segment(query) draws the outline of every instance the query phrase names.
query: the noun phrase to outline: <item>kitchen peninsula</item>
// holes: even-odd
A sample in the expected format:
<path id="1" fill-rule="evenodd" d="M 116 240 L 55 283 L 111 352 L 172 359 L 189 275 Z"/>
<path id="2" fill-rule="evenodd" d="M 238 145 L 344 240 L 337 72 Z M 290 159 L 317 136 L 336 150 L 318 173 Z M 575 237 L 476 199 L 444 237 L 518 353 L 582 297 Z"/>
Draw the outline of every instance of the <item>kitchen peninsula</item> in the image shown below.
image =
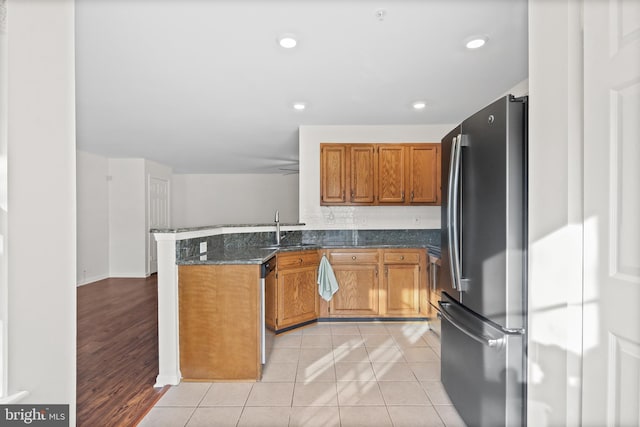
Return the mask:
<path id="1" fill-rule="evenodd" d="M 439 230 L 309 230 L 302 224 L 282 224 L 282 244 L 275 246 L 275 227 L 271 224 L 260 224 L 161 230 L 151 230 L 158 244 L 159 371 L 156 386 L 179 383 L 182 379 L 221 379 L 259 380 L 264 359 L 264 319 L 278 310 L 267 294 L 267 308 L 264 304 L 264 266 L 277 255 L 296 254 L 296 259 L 311 259 L 297 254 L 313 254 L 316 260 L 325 254 L 336 263 L 336 274 L 344 284 L 343 295 L 347 296 L 350 277 L 361 277 L 361 268 L 339 270 L 346 257 L 355 261 L 359 253 L 366 252 L 372 275 L 363 277 L 375 277 L 375 287 L 381 289 L 380 297 L 376 295 L 366 318 L 425 317 L 419 306 L 426 307 L 428 301 L 425 266 L 426 250 L 430 245 L 439 246 Z M 343 299 L 335 298 L 328 304 L 307 288 L 306 294 L 319 301 L 315 310 L 313 303 L 306 304 L 307 313 L 311 309 L 311 317 L 293 315 L 294 322 L 267 325 L 274 329 L 285 330 L 300 319 L 361 316 L 357 310 L 350 312 Z M 408 278 L 411 286 L 420 287 L 419 299 L 407 304 L 402 299 L 407 292 L 382 292 L 387 279 L 377 276 L 389 271 L 394 281 Z M 197 361 L 200 366 L 219 363 L 222 371 L 208 372 L 190 370 L 193 364 L 185 360 Z M 307 269 L 306 282 L 316 278 L 317 265 Z M 204 321 L 197 310 L 213 315 L 213 323 Z M 241 348 L 244 360 L 233 359 L 234 365 L 226 363 L 233 354 L 238 355 Z M 188 333 L 198 338 L 187 343 L 180 340 Z M 196 348 L 203 345 L 212 356 L 199 354 Z M 332 302 L 338 309 L 331 312 Z"/>

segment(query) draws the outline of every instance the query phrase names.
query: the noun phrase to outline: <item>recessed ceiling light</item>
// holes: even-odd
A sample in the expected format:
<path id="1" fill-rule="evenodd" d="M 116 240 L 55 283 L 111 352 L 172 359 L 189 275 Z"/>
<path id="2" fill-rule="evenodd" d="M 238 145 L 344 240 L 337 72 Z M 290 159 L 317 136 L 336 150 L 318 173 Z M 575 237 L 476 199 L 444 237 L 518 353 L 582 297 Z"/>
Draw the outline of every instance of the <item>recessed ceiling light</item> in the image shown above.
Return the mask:
<path id="1" fill-rule="evenodd" d="M 305 109 L 306 108 L 306 104 L 302 102 L 295 102 L 293 105 L 294 110 L 301 111 Z"/>
<path id="2" fill-rule="evenodd" d="M 426 102 L 422 101 L 417 101 L 413 103 L 412 106 L 415 110 L 421 110 L 426 108 Z"/>
<path id="3" fill-rule="evenodd" d="M 280 46 L 286 49 L 290 49 L 293 48 L 297 45 L 297 42 L 296 37 L 290 34 L 286 34 L 284 35 L 283 35 L 278 38 L 278 42 Z"/>
<path id="4" fill-rule="evenodd" d="M 471 49 L 477 49 L 485 45 L 488 39 L 488 37 L 484 36 L 475 36 L 466 40 L 465 44 L 466 48 Z"/>

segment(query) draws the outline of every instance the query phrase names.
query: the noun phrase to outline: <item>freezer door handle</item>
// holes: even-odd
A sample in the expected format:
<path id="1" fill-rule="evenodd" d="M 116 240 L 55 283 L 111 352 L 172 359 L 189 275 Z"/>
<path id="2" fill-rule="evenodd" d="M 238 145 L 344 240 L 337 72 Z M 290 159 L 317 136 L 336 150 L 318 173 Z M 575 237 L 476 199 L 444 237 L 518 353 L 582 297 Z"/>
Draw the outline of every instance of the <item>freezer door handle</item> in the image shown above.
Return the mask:
<path id="1" fill-rule="evenodd" d="M 444 301 L 438 301 L 441 311 L 442 316 L 449 322 L 459 330 L 471 338 L 488 347 L 498 350 L 502 349 L 506 342 L 506 339 L 510 336 L 521 336 L 525 333 L 523 329 L 506 329 L 480 318 L 476 318 L 473 314 L 467 312 L 462 308 L 457 308 L 454 304 Z M 466 317 L 467 321 L 463 321 Z"/>

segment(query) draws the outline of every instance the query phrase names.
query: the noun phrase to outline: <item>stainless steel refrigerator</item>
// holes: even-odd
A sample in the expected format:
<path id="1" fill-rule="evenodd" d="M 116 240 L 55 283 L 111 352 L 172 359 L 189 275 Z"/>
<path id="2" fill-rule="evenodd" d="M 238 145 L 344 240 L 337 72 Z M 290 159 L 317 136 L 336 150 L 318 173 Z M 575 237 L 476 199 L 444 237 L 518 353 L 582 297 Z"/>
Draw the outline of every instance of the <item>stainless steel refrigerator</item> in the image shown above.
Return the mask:
<path id="1" fill-rule="evenodd" d="M 526 329 L 527 165 L 527 98 L 505 96 L 465 120 L 442 140 L 442 253 L 439 286 L 441 290 L 440 311 L 442 316 L 441 331 L 441 379 L 449 396 L 467 426 L 521 426 L 526 424 Z"/>

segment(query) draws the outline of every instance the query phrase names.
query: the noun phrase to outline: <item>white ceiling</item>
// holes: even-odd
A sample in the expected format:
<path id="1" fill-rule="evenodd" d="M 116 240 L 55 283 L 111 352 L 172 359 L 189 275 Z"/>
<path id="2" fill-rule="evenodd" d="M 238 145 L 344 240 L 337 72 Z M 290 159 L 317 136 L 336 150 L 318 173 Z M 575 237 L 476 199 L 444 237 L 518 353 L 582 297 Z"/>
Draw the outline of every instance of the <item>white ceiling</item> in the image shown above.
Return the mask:
<path id="1" fill-rule="evenodd" d="M 385 1 L 339 0 L 76 0 L 77 148 L 110 157 L 143 157 L 173 167 L 176 173 L 276 173 L 297 163 L 298 156 L 298 125 L 384 125 L 456 123 L 527 78 L 527 0 L 389 0 Z M 472 52 L 464 47 L 464 40 L 473 35 L 488 35 L 488 45 Z M 286 51 L 275 42 L 282 33 L 294 33 L 299 39 L 298 47 Z M 425 100 L 429 106 L 421 112 L 410 108 L 414 100 Z M 302 112 L 293 110 L 292 102 L 305 101 L 308 107 Z M 387 13 L 381 21 L 375 13 L 382 8 Z"/>

